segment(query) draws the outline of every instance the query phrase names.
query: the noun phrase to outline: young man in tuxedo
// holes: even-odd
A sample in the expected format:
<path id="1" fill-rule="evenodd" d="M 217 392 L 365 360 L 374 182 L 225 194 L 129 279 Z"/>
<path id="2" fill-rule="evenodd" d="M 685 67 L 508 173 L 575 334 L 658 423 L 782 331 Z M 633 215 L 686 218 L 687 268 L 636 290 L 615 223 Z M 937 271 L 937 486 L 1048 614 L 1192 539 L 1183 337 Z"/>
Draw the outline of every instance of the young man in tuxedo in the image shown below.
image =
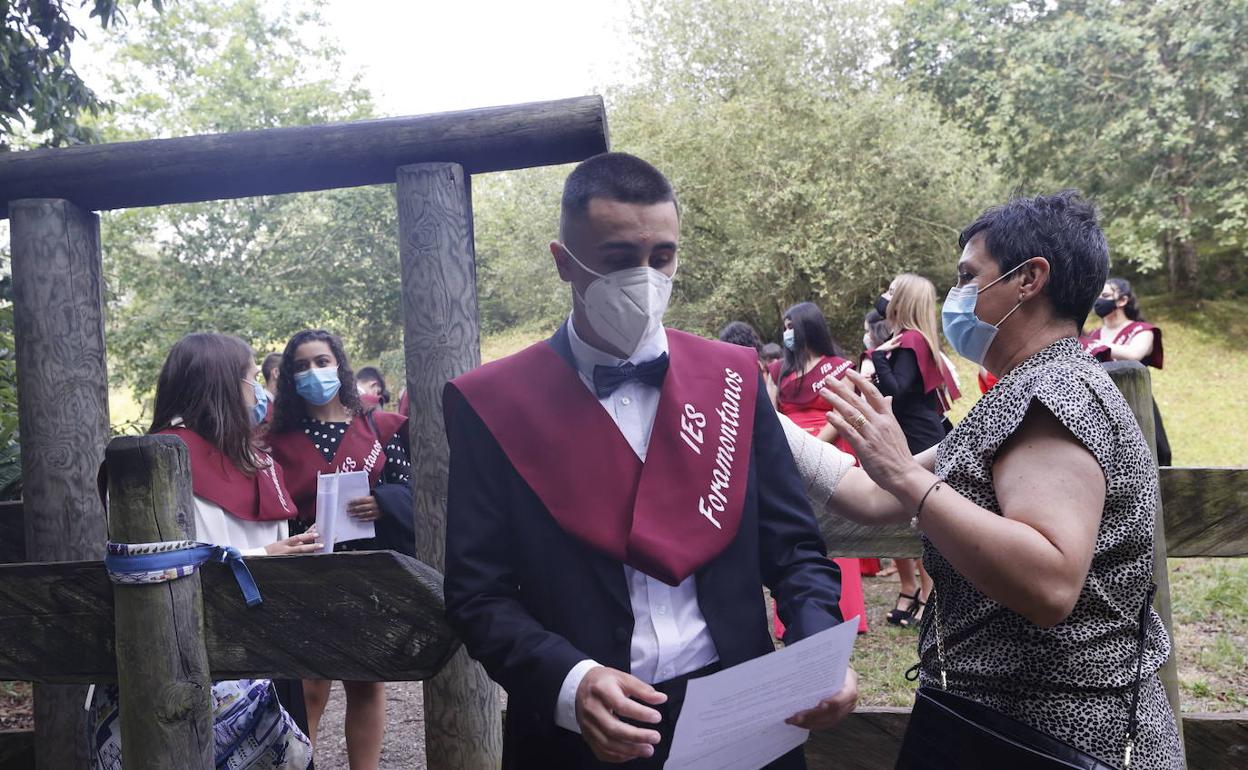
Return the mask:
<path id="1" fill-rule="evenodd" d="M 678 265 L 679 211 L 671 186 L 658 169 L 631 155 L 607 152 L 579 164 L 564 184 L 559 240 L 549 245 L 560 277 L 572 287 L 572 314 L 550 339 L 456 379 L 446 386 L 444 406 L 451 453 L 445 587 L 448 616 L 470 652 L 509 693 L 504 768 L 594 768 L 627 761 L 629 767 L 662 768 L 688 680 L 772 652 L 760 585 L 769 586 L 792 642 L 838 623 L 839 575 L 825 550 L 780 425 L 760 382 L 755 352 L 664 328 L 662 321 Z M 852 670 L 843 690 L 789 720 L 808 729 L 828 728 L 851 710 L 858 694 Z M 769 767 L 803 768 L 800 748 Z"/>

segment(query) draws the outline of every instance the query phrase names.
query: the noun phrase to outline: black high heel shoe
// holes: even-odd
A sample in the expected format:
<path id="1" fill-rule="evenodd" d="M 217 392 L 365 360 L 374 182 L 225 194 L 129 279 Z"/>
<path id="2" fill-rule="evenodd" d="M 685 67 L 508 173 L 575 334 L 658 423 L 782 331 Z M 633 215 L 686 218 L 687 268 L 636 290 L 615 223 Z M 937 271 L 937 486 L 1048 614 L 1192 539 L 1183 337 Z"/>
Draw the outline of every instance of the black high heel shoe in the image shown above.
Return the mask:
<path id="1" fill-rule="evenodd" d="M 899 621 L 899 625 L 905 628 L 917 628 L 920 626 L 926 602 L 920 599 L 916 599 L 912 604 L 906 616 Z M 921 597 L 921 588 L 919 594 Z"/>
<path id="2" fill-rule="evenodd" d="M 897 605 L 900 605 L 902 599 L 910 599 L 911 603 L 906 609 L 902 609 L 898 606 L 889 612 L 886 617 L 886 621 L 890 624 L 905 627 L 906 625 L 905 621 L 912 618 L 916 611 L 916 605 L 920 606 L 924 603 L 920 600 L 921 593 L 921 589 L 916 589 L 915 595 L 908 595 L 903 593 L 899 593 Z"/>

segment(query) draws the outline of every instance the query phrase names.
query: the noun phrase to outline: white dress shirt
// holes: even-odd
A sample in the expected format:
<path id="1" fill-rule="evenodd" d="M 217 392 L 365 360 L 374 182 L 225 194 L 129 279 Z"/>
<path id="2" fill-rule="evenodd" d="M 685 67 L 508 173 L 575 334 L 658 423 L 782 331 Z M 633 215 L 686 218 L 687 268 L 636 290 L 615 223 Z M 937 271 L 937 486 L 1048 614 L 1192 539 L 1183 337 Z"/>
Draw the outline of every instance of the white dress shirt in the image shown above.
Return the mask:
<path id="1" fill-rule="evenodd" d="M 265 546 L 288 538 L 288 522 L 284 520 L 274 521 L 256 521 L 240 519 L 228 513 L 218 505 L 202 497 L 194 496 L 195 510 L 196 541 L 235 547 L 245 556 L 266 556 Z"/>
<path id="2" fill-rule="evenodd" d="M 697 600 L 696 577 L 691 575 L 675 588 L 625 565 L 624 569 L 635 623 L 630 648 L 630 674 L 649 683 L 665 681 L 700 669 L 719 659 Z M 644 462 L 659 401 L 660 389 L 634 380 L 624 383 L 609 396 L 598 400 L 637 455 Z M 575 695 L 585 674 L 600 663 L 588 659 L 577 664 L 565 678 L 557 700 L 555 719 L 558 726 L 580 733 L 575 712 Z M 567 327 L 570 346 L 582 381 L 594 393 L 593 370 L 596 365 L 618 366 L 626 361 L 591 346 L 579 338 L 570 319 Z M 655 358 L 668 351 L 666 332 L 661 326 L 654 335 L 643 341 L 627 361 L 638 364 Z"/>

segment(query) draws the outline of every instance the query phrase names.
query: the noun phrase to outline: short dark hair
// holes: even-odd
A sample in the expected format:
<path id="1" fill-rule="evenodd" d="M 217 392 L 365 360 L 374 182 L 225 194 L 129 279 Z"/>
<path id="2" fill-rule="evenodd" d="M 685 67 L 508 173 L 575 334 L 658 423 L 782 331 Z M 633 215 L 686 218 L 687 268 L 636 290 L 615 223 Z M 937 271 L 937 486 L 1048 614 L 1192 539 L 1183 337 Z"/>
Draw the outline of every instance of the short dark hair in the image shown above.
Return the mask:
<path id="1" fill-rule="evenodd" d="M 355 372 L 355 379 L 357 383 L 372 382 L 378 383 L 381 392 L 379 396 L 379 404 L 383 407 L 389 403 L 391 399 L 391 395 L 388 389 L 384 377 L 378 367 L 366 366 Z"/>
<path id="2" fill-rule="evenodd" d="M 626 203 L 643 204 L 676 203 L 674 191 L 669 181 L 659 170 L 646 161 L 628 153 L 608 152 L 591 157 L 577 165 L 565 180 L 561 205 L 561 232 L 569 219 L 584 215 L 592 199 L 598 198 Z"/>
<path id="3" fill-rule="evenodd" d="M 768 342 L 761 347 L 760 357 L 764 362 L 768 362 L 783 359 L 784 355 L 784 350 L 779 344 L 772 342 Z"/>
<path id="4" fill-rule="evenodd" d="M 280 369 L 282 358 L 282 354 L 277 352 L 271 352 L 265 356 L 261 365 L 261 373 L 265 380 L 266 384 L 272 384 L 272 378 L 269 374 L 275 369 Z"/>
<path id="5" fill-rule="evenodd" d="M 868 334 L 874 347 L 881 345 L 888 341 L 893 335 L 892 331 L 887 321 L 875 308 L 868 310 L 864 318 L 869 330 Z"/>
<path id="6" fill-rule="evenodd" d="M 1076 190 L 1068 189 L 1056 194 L 1032 198 L 1016 197 L 1004 204 L 986 210 L 959 235 L 959 249 L 982 232 L 985 236 L 985 246 L 1003 274 L 1030 258 L 1040 256 L 1049 260 L 1050 278 L 1045 290 L 1059 316 L 1071 319 L 1081 328 L 1108 277 L 1109 256 L 1106 238 L 1099 224 L 1096 208 Z"/>
<path id="7" fill-rule="evenodd" d="M 723 327 L 719 333 L 719 340 L 724 342 L 754 349 L 761 354 L 762 344 L 757 331 L 749 324 L 742 321 L 732 321 Z"/>

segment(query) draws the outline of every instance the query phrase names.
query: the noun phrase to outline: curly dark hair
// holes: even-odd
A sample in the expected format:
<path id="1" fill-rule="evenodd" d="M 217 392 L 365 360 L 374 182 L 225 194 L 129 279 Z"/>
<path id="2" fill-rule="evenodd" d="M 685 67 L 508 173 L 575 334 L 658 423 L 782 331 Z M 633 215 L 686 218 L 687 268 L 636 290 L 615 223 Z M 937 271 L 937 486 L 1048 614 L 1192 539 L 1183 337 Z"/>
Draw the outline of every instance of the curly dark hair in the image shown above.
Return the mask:
<path id="1" fill-rule="evenodd" d="M 323 342 L 327 344 L 338 364 L 338 372 L 340 383 L 337 398 L 350 414 L 358 416 L 363 414 L 356 387 L 354 374 L 340 339 L 332 333 L 322 329 L 305 329 L 290 338 L 283 352 L 271 431 L 273 433 L 283 433 L 296 430 L 309 415 L 305 401 L 296 391 L 294 359 L 298 347 L 309 342 Z"/>

